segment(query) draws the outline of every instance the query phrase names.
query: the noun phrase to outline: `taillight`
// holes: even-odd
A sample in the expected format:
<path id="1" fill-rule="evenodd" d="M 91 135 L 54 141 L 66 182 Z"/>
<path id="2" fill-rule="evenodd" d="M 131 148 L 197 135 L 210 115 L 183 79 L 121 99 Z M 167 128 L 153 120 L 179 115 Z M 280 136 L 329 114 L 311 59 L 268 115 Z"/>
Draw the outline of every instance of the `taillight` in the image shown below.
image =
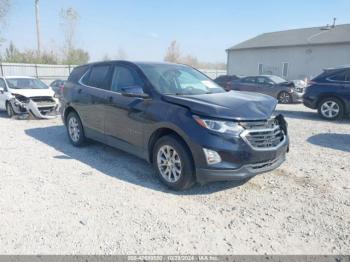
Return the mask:
<path id="1" fill-rule="evenodd" d="M 64 89 L 64 85 L 63 84 L 61 85 L 59 91 L 60 89 L 60 94 L 63 94 Z"/>

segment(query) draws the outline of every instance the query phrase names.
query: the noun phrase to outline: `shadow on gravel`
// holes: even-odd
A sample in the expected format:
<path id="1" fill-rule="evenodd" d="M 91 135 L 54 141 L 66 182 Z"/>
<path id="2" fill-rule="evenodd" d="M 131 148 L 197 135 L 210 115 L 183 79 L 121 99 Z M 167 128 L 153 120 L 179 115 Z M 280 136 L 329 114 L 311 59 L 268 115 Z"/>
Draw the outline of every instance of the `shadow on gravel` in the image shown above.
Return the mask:
<path id="1" fill-rule="evenodd" d="M 301 111 L 293 110 L 284 110 L 278 109 L 280 110 L 276 110 L 276 112 L 284 115 L 285 117 L 290 118 L 306 120 L 319 121 L 323 122 L 327 122 L 327 120 L 322 119 L 317 113 L 316 111 L 314 112 Z M 334 122 L 334 123 L 341 124 L 349 124 L 350 122 L 350 117 L 345 117 L 343 120 Z"/>
<path id="2" fill-rule="evenodd" d="M 233 188 L 246 182 L 222 182 L 212 183 L 204 186 L 196 185 L 190 190 L 178 192 L 170 190 L 163 185 L 157 178 L 154 173 L 152 166 L 145 161 L 127 153 L 102 144 L 97 142 L 92 142 L 81 148 L 77 148 L 71 145 L 66 134 L 66 130 L 64 126 L 51 126 L 53 127 L 26 129 L 25 133 L 30 136 L 62 153 L 62 154 L 53 157 L 58 161 L 62 161 L 63 166 L 66 161 L 77 160 L 105 174 L 121 180 L 154 190 L 179 195 L 205 195 Z M 80 174 L 84 176 L 86 172 Z"/>
<path id="3" fill-rule="evenodd" d="M 342 151 L 346 152 L 350 152 L 350 134 L 344 134 L 326 133 L 322 133 L 324 134 L 319 134 L 309 137 L 307 141 L 312 144 L 318 146 L 325 147 Z"/>

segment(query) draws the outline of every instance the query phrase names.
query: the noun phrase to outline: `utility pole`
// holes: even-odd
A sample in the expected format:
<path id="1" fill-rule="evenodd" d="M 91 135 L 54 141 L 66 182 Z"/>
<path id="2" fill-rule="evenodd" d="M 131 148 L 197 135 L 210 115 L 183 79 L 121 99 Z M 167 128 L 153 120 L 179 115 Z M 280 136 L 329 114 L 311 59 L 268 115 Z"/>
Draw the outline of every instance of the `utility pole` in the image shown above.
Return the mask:
<path id="1" fill-rule="evenodd" d="M 40 56 L 41 51 L 41 47 L 40 32 L 40 28 L 39 11 L 39 0 L 35 0 L 35 7 L 36 23 L 37 39 L 37 51 Z"/>

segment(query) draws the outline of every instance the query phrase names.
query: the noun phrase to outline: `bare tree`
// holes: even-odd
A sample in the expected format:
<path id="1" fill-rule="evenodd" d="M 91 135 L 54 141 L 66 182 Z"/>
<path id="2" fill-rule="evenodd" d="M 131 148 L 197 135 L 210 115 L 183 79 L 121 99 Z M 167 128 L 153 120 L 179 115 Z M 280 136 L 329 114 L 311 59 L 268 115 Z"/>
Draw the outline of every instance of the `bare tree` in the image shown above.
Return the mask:
<path id="1" fill-rule="evenodd" d="M 61 23 L 60 23 L 65 35 L 65 52 L 68 53 L 73 49 L 74 49 L 74 43 L 76 32 L 77 26 L 80 19 L 79 14 L 73 8 L 69 8 L 67 9 L 61 9 L 60 13 L 60 17 Z"/>
<path id="2" fill-rule="evenodd" d="M 181 53 L 180 48 L 176 40 L 173 40 L 167 50 L 167 52 L 164 58 L 164 61 L 176 63 L 180 62 L 181 57 Z"/>
<path id="3" fill-rule="evenodd" d="M 179 62 L 180 62 L 184 64 L 189 65 L 193 67 L 199 67 L 200 63 L 197 58 L 197 57 L 190 55 L 188 55 L 186 56 L 182 58 L 181 57 Z"/>
<path id="4" fill-rule="evenodd" d="M 39 56 L 41 52 L 41 44 L 40 27 L 40 23 L 39 6 L 39 0 L 35 0 L 35 8 L 36 24 L 37 40 L 37 50 Z"/>
<path id="5" fill-rule="evenodd" d="M 116 59 L 120 60 L 124 60 L 127 59 L 128 55 L 127 57 L 127 54 L 123 48 L 119 48 L 118 51 L 117 56 L 116 54 Z"/>
<path id="6" fill-rule="evenodd" d="M 88 62 L 89 58 L 89 53 L 81 49 L 76 49 L 74 46 L 75 36 L 76 38 L 76 32 L 80 17 L 77 11 L 72 8 L 67 9 L 61 9 L 60 14 L 61 26 L 65 34 L 65 39 L 64 58 L 63 62 L 69 64 L 79 64 Z"/>
<path id="7" fill-rule="evenodd" d="M 10 7 L 10 2 L 12 1 L 8 0 L 0 0 L 0 26 L 2 26 L 5 22 L 5 18 L 9 11 Z M 1 36 L 0 35 L 0 44 L 2 40 Z"/>

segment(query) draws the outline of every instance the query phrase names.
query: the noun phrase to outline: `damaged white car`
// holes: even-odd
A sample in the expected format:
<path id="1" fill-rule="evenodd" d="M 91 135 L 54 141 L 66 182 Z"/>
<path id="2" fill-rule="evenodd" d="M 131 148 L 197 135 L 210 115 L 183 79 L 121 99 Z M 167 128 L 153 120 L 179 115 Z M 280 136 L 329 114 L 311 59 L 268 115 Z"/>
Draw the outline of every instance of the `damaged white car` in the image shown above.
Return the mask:
<path id="1" fill-rule="evenodd" d="M 46 119 L 57 117 L 57 113 L 59 105 L 59 102 L 55 95 L 54 91 L 44 83 L 38 79 L 31 77 L 22 77 L 13 76 L 9 77 L 0 77 L 0 110 L 6 110 L 9 117 L 16 115 L 26 115 L 31 114 L 37 118 Z"/>

